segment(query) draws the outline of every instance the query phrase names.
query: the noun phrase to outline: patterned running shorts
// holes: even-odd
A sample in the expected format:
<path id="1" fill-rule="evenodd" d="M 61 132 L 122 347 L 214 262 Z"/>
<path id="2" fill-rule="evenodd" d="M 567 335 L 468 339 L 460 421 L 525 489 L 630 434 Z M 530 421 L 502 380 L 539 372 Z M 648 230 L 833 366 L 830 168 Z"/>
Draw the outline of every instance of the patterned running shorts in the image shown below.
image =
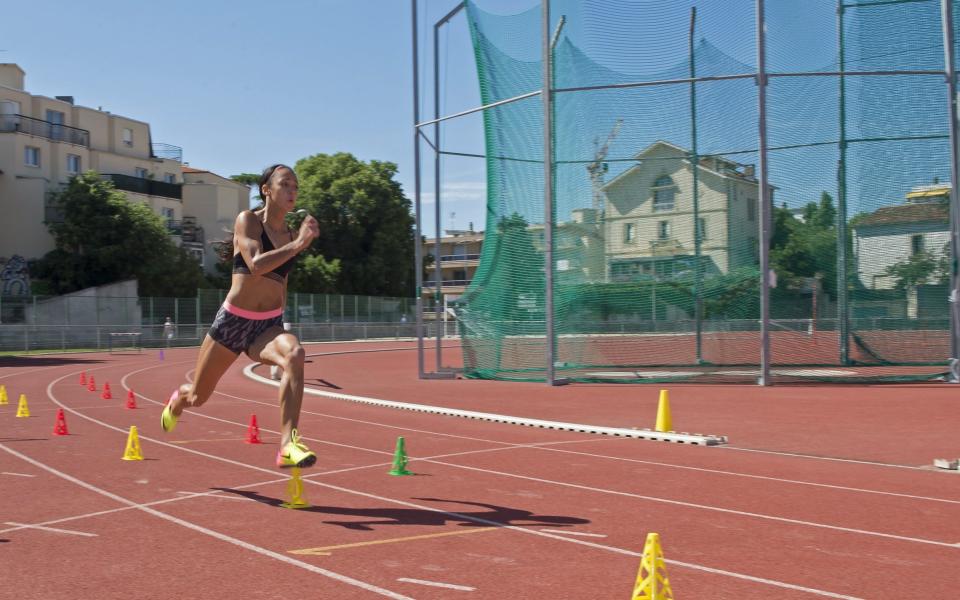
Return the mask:
<path id="1" fill-rule="evenodd" d="M 260 313 L 237 308 L 225 302 L 219 310 L 209 331 L 210 338 L 237 354 L 246 352 L 260 334 L 272 327 L 282 327 L 283 323 L 282 314 L 282 309 L 265 313 Z"/>

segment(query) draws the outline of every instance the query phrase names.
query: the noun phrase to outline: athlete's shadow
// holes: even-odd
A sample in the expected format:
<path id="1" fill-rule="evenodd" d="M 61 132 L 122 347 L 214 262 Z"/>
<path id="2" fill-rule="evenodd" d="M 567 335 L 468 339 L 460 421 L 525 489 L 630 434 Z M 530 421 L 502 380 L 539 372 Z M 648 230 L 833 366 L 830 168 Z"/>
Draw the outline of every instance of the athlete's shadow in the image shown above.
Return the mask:
<path id="1" fill-rule="evenodd" d="M 550 515 L 537 515 L 530 511 L 479 502 L 430 498 L 412 498 L 419 501 L 451 503 L 486 509 L 479 511 L 467 511 L 452 509 L 448 512 L 443 512 L 413 508 L 355 508 L 324 506 L 312 506 L 299 510 L 334 515 L 341 515 L 373 520 L 337 521 L 324 521 L 325 523 L 337 525 L 354 530 L 371 531 L 375 525 L 415 525 L 444 526 L 450 524 L 466 527 L 491 527 L 503 525 L 564 527 L 589 523 L 589 520 L 577 517 Z M 219 491 L 231 493 L 272 506 L 281 506 L 282 500 L 262 495 L 254 491 L 225 488 L 211 488 Z"/>

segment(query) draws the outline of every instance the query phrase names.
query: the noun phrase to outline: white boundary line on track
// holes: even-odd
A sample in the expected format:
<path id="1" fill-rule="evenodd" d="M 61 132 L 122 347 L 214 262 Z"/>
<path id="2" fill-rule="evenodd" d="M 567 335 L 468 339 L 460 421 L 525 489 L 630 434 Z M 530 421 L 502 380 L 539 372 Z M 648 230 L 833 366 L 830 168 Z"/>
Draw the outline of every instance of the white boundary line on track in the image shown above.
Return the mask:
<path id="1" fill-rule="evenodd" d="M 423 580 L 401 577 L 403 578 L 397 578 L 397 581 L 417 584 L 426 586 L 437 587 L 461 591 L 475 591 L 476 588 L 468 586 Z"/>
<path id="2" fill-rule="evenodd" d="M 601 550 L 634 557 L 642 557 L 643 553 L 611 546 L 506 524 L 470 515 L 443 510 L 428 506 L 382 496 L 305 478 L 307 483 L 348 494 L 416 509 L 434 512 L 464 520 L 507 529 L 522 533 L 585 546 Z M 789 589 L 841 600 L 864 600 L 858 597 L 849 596 L 788 583 L 671 559 L 666 559 L 666 563 L 704 572 L 762 584 L 784 589 Z M 274 475 L 272 470 L 206 453 L 141 435 L 140 439 L 221 462 Z M 127 436 L 128 431 L 79 412 L 61 403 L 53 393 L 53 386 L 71 373 L 50 382 L 47 387 L 47 394 L 51 401 L 72 414 Z M 200 413 L 194 413 L 198 416 L 229 422 Z M 163 404 L 144 395 L 143 398 L 158 404 Z M 246 427 L 243 423 L 232 423 L 237 426 Z M 124 375 L 123 382 L 131 374 Z M 1 444 L 0 448 L 10 451 Z"/>
<path id="3" fill-rule="evenodd" d="M 862 488 L 796 480 L 683 465 L 613 456 L 549 447 L 544 444 L 531 446 L 537 449 L 569 453 L 605 459 L 640 463 L 740 477 L 759 479 L 798 485 L 802 485 L 847 491 L 953 504 L 960 504 L 960 500 L 915 495 Z M 509 442 L 449 434 L 389 425 L 304 410 L 306 414 L 316 414 L 333 418 L 354 421 L 367 424 L 445 436 L 455 437 L 491 443 L 509 444 Z M 894 467 L 929 472 L 929 470 L 914 467 L 848 459 L 840 459 L 824 458 L 829 460 L 884 467 Z M 221 392 L 214 392 L 222 395 L 244 401 L 272 406 L 274 405 L 247 398 L 243 398 Z M 268 383 L 275 383 L 253 373 L 253 379 Z M 304 392 L 324 396 L 328 393 L 308 389 Z M 808 455 L 796 454 L 786 455 L 803 458 L 816 458 Z M 786 453 L 771 451 L 758 451 L 781 456 Z M 746 449 L 727 446 L 721 446 L 725 448 L 742 450 Z M 613 437 L 608 440 L 626 439 Z M 334 399 L 341 399 L 336 396 L 330 396 Z M 250 363 L 254 366 L 261 363 Z"/>
<path id="4" fill-rule="evenodd" d="M 173 516 L 135 502 L 67 474 L 8 447 L 0 442 L 0 448 L 17 457 L 60 478 L 122 504 L 183 527 L 231 544 L 260 555 L 280 561 L 377 594 L 398 600 L 413 600 L 408 597 L 350 577 L 287 556 Z"/>
<path id="5" fill-rule="evenodd" d="M 456 468 L 566 487 L 600 493 L 633 498 L 647 501 L 760 519 L 791 524 L 904 541 L 958 549 L 957 545 L 952 543 L 913 537 L 840 526 L 738 510 L 702 504 L 643 495 L 552 480 L 444 462 L 433 459 L 412 457 L 410 461 L 421 461 Z M 192 413 L 198 416 L 243 427 L 243 424 L 199 413 Z M 380 454 L 391 454 L 388 452 L 350 446 L 329 442 L 323 442 L 336 445 L 359 449 Z M 125 388 L 127 378 L 134 373 L 149 369 L 149 367 L 126 374 L 120 382 Z M 93 418 L 82 415 L 86 418 Z"/>
<path id="6" fill-rule="evenodd" d="M 5 522 L 4 525 L 9 525 L 16 526 L 17 529 L 33 529 L 55 533 L 63 534 L 67 534 L 88 537 L 98 537 L 98 534 L 93 533 L 54 528 L 33 524 L 26 524 L 14 522 Z"/>
<path id="7" fill-rule="evenodd" d="M 632 429 L 581 424 L 520 417 L 412 403 L 393 401 L 305 388 L 303 392 L 315 395 L 384 407 L 434 414 L 515 425 L 602 435 L 679 443 L 680 444 L 712 446 L 728 443 L 726 437 L 722 436 L 672 432 L 659 432 L 647 429 Z M 242 370 L 248 378 L 279 388 L 279 382 L 260 376 L 252 371 L 259 363 L 251 363 Z"/>

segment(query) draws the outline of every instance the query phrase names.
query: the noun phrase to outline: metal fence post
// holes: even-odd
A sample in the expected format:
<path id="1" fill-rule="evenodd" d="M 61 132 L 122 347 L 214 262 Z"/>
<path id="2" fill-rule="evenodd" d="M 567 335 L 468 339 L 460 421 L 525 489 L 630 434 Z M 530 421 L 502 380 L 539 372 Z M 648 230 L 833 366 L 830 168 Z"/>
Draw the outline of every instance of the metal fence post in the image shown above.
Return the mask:
<path id="1" fill-rule="evenodd" d="M 960 167 L 957 150 L 958 136 L 958 122 L 955 43 L 952 0 L 941 0 L 941 10 L 944 41 L 946 81 L 948 88 L 948 104 L 951 171 L 950 206 L 950 246 L 951 256 L 949 305 L 950 321 L 950 374 L 948 380 L 952 383 L 960 383 L 960 305 L 960 274 L 958 274 L 958 252 L 960 252 L 960 202 L 958 198 L 957 187 L 960 182 Z"/>
<path id="2" fill-rule="evenodd" d="M 765 0 L 756 0 L 756 11 L 758 112 L 760 180 L 759 200 L 760 204 L 759 217 L 759 251 L 761 278 L 760 302 L 761 316 L 760 326 L 761 334 L 760 361 L 761 372 L 757 383 L 764 386 L 770 385 L 770 333 L 769 329 L 770 307 L 770 271 L 769 254 L 771 219 L 771 205 L 768 182 L 769 170 L 767 142 L 766 103 L 767 74 L 766 70 L 765 35 Z"/>

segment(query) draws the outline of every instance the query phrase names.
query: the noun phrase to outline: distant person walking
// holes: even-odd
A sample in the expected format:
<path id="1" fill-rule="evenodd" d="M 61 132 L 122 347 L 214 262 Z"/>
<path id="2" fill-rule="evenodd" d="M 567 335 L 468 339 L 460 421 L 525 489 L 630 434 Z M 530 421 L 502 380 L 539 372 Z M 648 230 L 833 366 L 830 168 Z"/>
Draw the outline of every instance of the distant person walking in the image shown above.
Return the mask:
<path id="1" fill-rule="evenodd" d="M 281 419 L 281 444 L 276 460 L 277 467 L 310 467 L 316 462 L 316 455 L 302 443 L 298 429 L 304 386 L 304 351 L 294 333 L 283 330 L 282 317 L 286 301 L 287 277 L 298 254 L 305 250 L 319 234 L 319 224 L 314 217 L 307 215 L 297 232 L 290 230 L 285 221 L 286 214 L 293 211 L 298 193 L 298 180 L 292 168 L 277 164 L 264 170 L 259 180 L 259 191 L 265 205 L 255 211 L 242 211 L 236 219 L 232 239 L 224 245 L 223 253 L 232 252 L 233 270 L 231 288 L 200 348 L 193 384 L 182 384 L 172 394 L 162 413 L 161 422 L 164 432 L 172 431 L 184 409 L 200 407 L 210 398 L 218 381 L 241 353 L 245 353 L 253 360 L 280 367 L 283 371 L 278 388 Z"/>
<path id="2" fill-rule="evenodd" d="M 175 326 L 172 321 L 171 317 L 167 316 L 165 320 L 163 327 L 163 336 L 166 341 L 166 344 L 169 348 L 170 342 L 174 339 L 175 333 Z"/>

